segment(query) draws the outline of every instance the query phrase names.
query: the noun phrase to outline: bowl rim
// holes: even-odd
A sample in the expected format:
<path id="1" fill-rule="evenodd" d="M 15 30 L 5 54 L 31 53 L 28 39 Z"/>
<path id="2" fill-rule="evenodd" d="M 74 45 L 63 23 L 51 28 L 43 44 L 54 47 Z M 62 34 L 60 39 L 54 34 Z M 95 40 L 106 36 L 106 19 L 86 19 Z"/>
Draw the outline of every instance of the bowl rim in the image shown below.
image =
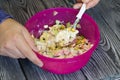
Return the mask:
<path id="1" fill-rule="evenodd" d="M 88 18 L 92 23 L 95 27 L 96 33 L 98 35 L 95 42 L 94 43 L 92 47 L 86 52 L 84 52 L 84 53 L 77 56 L 75 56 L 71 58 L 63 58 L 61 59 L 48 57 L 41 55 L 40 51 L 39 53 L 33 50 L 38 57 L 43 58 L 47 60 L 50 60 L 55 61 L 55 60 L 59 61 L 63 61 L 67 60 L 68 61 L 72 59 L 77 59 L 78 57 L 78 60 L 80 56 L 86 55 L 87 52 L 89 53 L 90 52 L 91 53 L 90 56 L 97 47 L 99 43 L 100 39 L 100 33 L 98 25 L 96 23 L 93 18 L 86 13 L 85 12 L 83 16 Z M 61 7 L 57 7 L 55 8 L 51 8 L 40 11 L 35 14 L 29 18 L 25 24 L 26 29 L 27 28 L 27 24 L 32 20 L 30 19 L 34 19 L 36 15 L 37 17 L 38 15 L 50 10 L 61 10 L 59 9 L 64 10 L 72 10 L 76 12 L 80 11 L 79 10 L 71 8 Z"/>

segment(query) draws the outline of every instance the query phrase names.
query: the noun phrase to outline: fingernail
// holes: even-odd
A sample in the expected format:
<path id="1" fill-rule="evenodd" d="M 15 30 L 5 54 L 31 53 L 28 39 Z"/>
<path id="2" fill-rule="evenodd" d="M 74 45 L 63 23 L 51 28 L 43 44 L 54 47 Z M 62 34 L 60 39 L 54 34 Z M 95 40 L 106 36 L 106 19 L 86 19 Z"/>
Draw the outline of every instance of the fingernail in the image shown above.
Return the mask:
<path id="1" fill-rule="evenodd" d="M 72 7 L 75 9 L 79 9 L 79 7 L 77 6 Z"/>
<path id="2" fill-rule="evenodd" d="M 72 7 L 75 9 L 79 9 L 81 6 L 81 4 L 76 4 Z"/>

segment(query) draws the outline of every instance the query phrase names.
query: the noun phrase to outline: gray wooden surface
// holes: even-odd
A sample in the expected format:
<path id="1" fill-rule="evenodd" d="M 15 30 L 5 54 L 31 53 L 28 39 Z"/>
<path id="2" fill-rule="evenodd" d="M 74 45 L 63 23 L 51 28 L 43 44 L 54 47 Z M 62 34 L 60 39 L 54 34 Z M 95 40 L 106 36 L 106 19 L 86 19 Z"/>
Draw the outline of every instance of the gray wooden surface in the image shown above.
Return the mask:
<path id="1" fill-rule="evenodd" d="M 69 74 L 65 75 L 59 75 L 47 72 L 39 68 L 28 60 L 27 59 L 23 60 L 17 60 L 6 57 L 4 57 L 0 56 L 0 80 L 120 80 L 120 0 L 101 0 L 99 4 L 95 7 L 91 9 L 87 10 L 86 14 L 87 12 L 90 16 L 91 15 L 98 25 L 100 30 L 101 38 L 99 45 L 95 51 L 94 52 L 91 58 L 84 68 L 74 73 Z M 24 24 L 27 20 L 28 19 L 37 12 L 48 8 L 55 7 L 61 7 L 59 6 L 68 7 L 72 7 L 72 4 L 76 2 L 73 0 L 0 0 L 0 7 L 7 12 L 12 15 L 13 15 L 14 18 L 22 24 L 24 25 Z"/>

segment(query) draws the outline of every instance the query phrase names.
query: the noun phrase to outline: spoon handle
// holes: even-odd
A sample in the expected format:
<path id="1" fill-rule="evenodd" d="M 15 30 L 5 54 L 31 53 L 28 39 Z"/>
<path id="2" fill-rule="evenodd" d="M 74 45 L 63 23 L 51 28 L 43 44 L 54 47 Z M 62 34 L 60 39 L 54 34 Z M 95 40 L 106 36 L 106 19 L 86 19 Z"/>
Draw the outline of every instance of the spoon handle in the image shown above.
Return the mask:
<path id="1" fill-rule="evenodd" d="M 76 27 L 79 21 L 82 17 L 82 16 L 86 10 L 86 4 L 84 2 L 80 10 L 76 16 L 77 18 L 73 24 L 73 28 L 77 28 Z"/>
<path id="2" fill-rule="evenodd" d="M 76 17 L 79 19 L 83 18 L 82 17 L 82 16 L 86 10 L 86 4 L 84 2 L 81 8 Z"/>

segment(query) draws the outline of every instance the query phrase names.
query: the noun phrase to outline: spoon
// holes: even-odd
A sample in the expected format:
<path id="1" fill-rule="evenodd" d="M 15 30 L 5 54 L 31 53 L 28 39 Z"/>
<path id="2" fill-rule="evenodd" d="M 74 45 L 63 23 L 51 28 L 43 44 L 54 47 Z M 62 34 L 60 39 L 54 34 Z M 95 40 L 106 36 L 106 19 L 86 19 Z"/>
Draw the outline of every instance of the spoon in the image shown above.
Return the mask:
<path id="1" fill-rule="evenodd" d="M 73 28 L 76 29 L 78 23 L 82 17 L 82 16 L 86 10 L 86 5 L 87 4 L 83 3 L 81 8 L 77 15 L 75 16 L 77 17 L 74 23 L 73 24 Z"/>

